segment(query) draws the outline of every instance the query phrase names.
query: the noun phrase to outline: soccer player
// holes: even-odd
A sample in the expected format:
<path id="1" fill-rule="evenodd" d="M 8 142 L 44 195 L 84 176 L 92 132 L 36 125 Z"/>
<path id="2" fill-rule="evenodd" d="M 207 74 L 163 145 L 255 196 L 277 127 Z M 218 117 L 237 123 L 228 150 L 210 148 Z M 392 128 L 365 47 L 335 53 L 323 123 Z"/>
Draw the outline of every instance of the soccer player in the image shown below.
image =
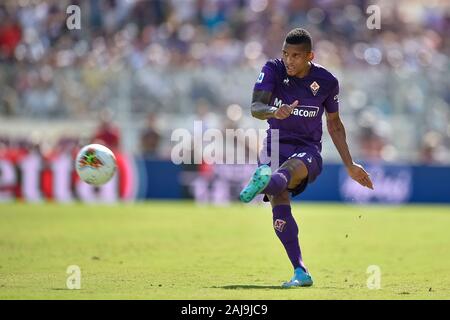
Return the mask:
<path id="1" fill-rule="evenodd" d="M 283 287 L 311 286 L 314 281 L 303 262 L 298 237 L 298 227 L 291 212 L 290 197 L 302 193 L 308 185 L 316 179 L 322 170 L 321 146 L 322 132 L 322 116 L 325 110 L 328 131 L 350 177 L 363 186 L 373 189 L 373 185 L 368 174 L 361 165 L 353 162 L 346 140 L 345 128 L 339 117 L 338 104 L 339 85 L 337 79 L 323 67 L 313 62 L 312 40 L 310 34 L 305 29 L 295 28 L 287 34 L 282 49 L 282 59 L 269 60 L 263 67 L 254 87 L 251 111 L 253 117 L 268 121 L 269 127 L 266 143 L 268 156 L 274 148 L 275 141 L 271 141 L 271 130 L 278 129 L 279 159 L 280 167 L 272 173 L 271 168 L 265 164 L 258 167 L 249 182 L 240 194 L 241 201 L 248 203 L 259 194 L 264 194 L 264 201 L 270 201 L 273 214 L 273 224 L 276 234 L 282 243 L 294 268 L 294 275 L 290 281 L 283 283 Z"/>

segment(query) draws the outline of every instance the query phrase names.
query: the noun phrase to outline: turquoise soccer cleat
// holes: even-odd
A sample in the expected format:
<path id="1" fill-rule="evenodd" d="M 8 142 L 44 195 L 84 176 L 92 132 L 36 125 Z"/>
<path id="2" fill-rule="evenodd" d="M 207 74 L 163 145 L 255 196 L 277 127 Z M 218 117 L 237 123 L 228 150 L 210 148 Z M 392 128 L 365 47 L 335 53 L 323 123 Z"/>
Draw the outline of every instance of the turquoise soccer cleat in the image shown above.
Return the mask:
<path id="1" fill-rule="evenodd" d="M 294 272 L 294 275 L 290 281 L 288 282 L 283 283 L 282 286 L 283 288 L 304 287 L 308 287 L 313 285 L 313 280 L 310 274 L 306 272 L 301 268 L 297 268 Z"/>
<path id="2" fill-rule="evenodd" d="M 260 193 L 265 189 L 269 182 L 272 174 L 271 169 L 268 165 L 263 165 L 258 167 L 247 185 L 240 193 L 240 201 L 247 203 L 251 201 Z"/>

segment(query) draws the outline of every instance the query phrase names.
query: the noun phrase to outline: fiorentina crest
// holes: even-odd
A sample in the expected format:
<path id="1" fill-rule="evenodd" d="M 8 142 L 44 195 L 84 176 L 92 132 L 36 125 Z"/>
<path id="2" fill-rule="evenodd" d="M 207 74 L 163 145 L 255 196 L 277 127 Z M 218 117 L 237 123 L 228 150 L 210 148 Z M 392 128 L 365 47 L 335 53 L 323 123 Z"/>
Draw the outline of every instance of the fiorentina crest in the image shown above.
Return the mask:
<path id="1" fill-rule="evenodd" d="M 284 227 L 286 223 L 286 221 L 280 219 L 276 219 L 274 223 L 274 227 L 277 231 L 282 232 L 283 232 Z"/>
<path id="2" fill-rule="evenodd" d="M 314 96 L 316 96 L 317 93 L 320 87 L 318 83 L 315 80 L 310 86 L 310 88 Z"/>

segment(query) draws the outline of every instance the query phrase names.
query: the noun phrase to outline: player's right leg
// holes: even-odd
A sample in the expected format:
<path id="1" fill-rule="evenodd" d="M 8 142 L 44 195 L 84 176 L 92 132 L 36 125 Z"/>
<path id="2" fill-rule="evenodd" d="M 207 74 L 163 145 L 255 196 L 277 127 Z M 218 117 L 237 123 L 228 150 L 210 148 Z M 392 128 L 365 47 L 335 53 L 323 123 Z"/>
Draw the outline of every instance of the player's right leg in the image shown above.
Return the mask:
<path id="1" fill-rule="evenodd" d="M 273 226 L 276 234 L 283 245 L 294 269 L 294 275 L 290 281 L 284 283 L 282 286 L 286 288 L 295 287 L 311 286 L 313 283 L 312 277 L 308 272 L 303 262 L 301 251 L 298 238 L 298 227 L 291 211 L 289 192 L 286 190 L 280 194 L 273 196 L 269 196 L 272 207 L 273 217 Z"/>
<path id="2" fill-rule="evenodd" d="M 272 175 L 270 167 L 265 165 L 258 167 L 249 182 L 240 193 L 240 200 L 247 203 L 254 199 L 258 194 L 263 193 L 269 195 L 276 195 L 280 194 L 287 189 L 295 187 L 304 179 L 308 176 L 308 170 L 305 164 L 300 160 L 296 158 L 286 160 Z"/>
<path id="3" fill-rule="evenodd" d="M 266 165 L 262 165 L 257 168 L 254 173 L 247 185 L 243 188 L 240 194 L 240 201 L 247 203 L 254 199 L 257 195 L 263 192 L 268 185 L 271 179 L 272 173 L 270 167 Z"/>

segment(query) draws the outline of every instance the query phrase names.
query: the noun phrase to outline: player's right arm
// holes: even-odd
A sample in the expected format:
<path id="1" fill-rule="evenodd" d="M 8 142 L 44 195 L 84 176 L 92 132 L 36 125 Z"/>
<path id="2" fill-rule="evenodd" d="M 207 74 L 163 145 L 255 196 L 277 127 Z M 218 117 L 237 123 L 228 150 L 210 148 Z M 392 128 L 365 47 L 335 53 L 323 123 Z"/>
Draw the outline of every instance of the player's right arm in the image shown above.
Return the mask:
<path id="1" fill-rule="evenodd" d="M 277 84 L 277 75 L 276 77 L 277 70 L 273 60 L 269 60 L 263 67 L 254 86 L 251 110 L 252 117 L 262 120 L 266 120 L 272 118 L 280 119 L 281 120 L 287 118 L 291 113 L 294 108 L 298 105 L 298 101 L 296 101 L 291 105 L 284 104 L 278 108 L 270 105 L 272 94 Z"/>
<path id="2" fill-rule="evenodd" d="M 297 100 L 291 105 L 284 104 L 279 108 L 269 105 L 272 93 L 268 91 L 262 90 L 254 90 L 253 95 L 251 109 L 252 116 L 258 119 L 263 120 L 274 118 L 282 120 L 283 119 L 288 118 L 292 111 L 298 104 Z"/>

